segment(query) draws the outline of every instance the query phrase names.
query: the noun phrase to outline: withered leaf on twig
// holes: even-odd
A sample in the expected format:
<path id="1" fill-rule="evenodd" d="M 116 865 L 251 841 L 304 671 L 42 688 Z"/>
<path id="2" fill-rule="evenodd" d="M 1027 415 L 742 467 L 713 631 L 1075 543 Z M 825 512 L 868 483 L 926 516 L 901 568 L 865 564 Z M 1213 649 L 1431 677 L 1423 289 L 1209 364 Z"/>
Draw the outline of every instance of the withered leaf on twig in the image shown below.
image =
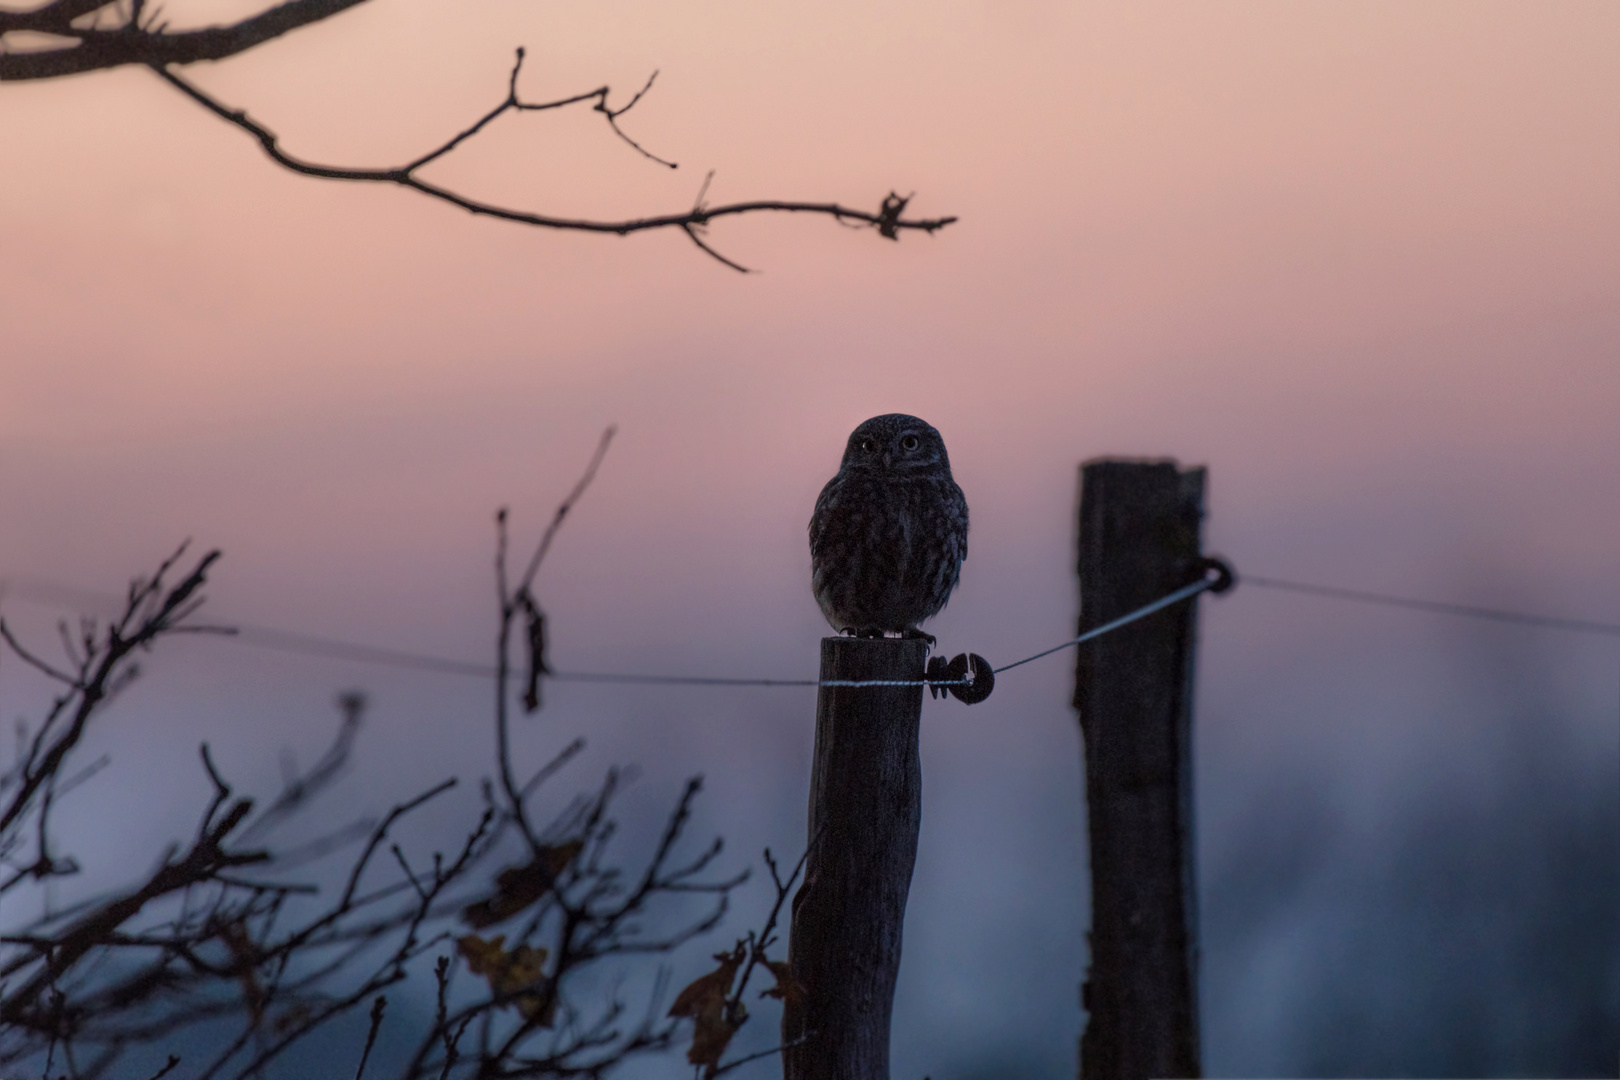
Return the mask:
<path id="1" fill-rule="evenodd" d="M 527 616 L 526 634 L 528 650 L 528 669 L 523 703 L 526 712 L 534 713 L 541 707 L 540 680 L 542 675 L 551 674 L 546 658 L 547 641 L 546 616 L 534 600 L 531 593 L 525 588 L 519 592 L 516 600 Z"/>
<path id="2" fill-rule="evenodd" d="M 495 895 L 469 905 L 462 912 L 462 920 L 475 929 L 483 929 L 513 916 L 540 900 L 554 886 L 556 879 L 583 850 L 583 843 L 577 839 L 553 846 L 542 846 L 534 861 L 524 865 L 505 869 L 497 877 Z"/>
<path id="3" fill-rule="evenodd" d="M 472 973 L 485 978 L 494 994 L 501 996 L 512 996 L 512 1002 L 526 1019 L 537 1022 L 541 1027 L 550 1027 L 555 1019 L 556 995 L 521 991 L 543 988 L 544 979 L 543 966 L 548 954 L 545 948 L 520 944 L 508 951 L 504 949 L 504 934 L 487 940 L 468 934 L 457 939 L 458 950 Z"/>
<path id="4" fill-rule="evenodd" d="M 696 1021 L 693 1042 L 687 1056 L 690 1064 L 707 1067 L 706 1076 L 713 1076 L 729 1041 L 746 1017 L 746 1013 L 739 1004 L 734 1015 L 728 1015 L 727 1003 L 733 980 L 746 955 L 746 947 L 740 943 L 733 952 L 714 954 L 719 966 L 713 971 L 693 981 L 678 994 L 668 1013 L 672 1017 L 689 1017 Z"/>
<path id="5" fill-rule="evenodd" d="M 762 962 L 776 979 L 775 985 L 762 991 L 761 996 L 776 998 L 783 1001 L 785 1007 L 792 1008 L 804 1001 L 804 987 L 793 975 L 786 961 L 772 961 L 767 959 Z"/>
<path id="6" fill-rule="evenodd" d="M 313 1014 L 310 1006 L 303 1002 L 297 1002 L 278 1016 L 273 1025 L 274 1032 L 278 1035 L 285 1035 L 301 1027 L 310 1021 Z"/>
<path id="7" fill-rule="evenodd" d="M 234 972 L 243 988 L 244 996 L 255 1026 L 263 1019 L 264 994 L 256 975 L 256 950 L 247 927 L 240 919 L 219 926 L 218 935 L 231 954 Z"/>

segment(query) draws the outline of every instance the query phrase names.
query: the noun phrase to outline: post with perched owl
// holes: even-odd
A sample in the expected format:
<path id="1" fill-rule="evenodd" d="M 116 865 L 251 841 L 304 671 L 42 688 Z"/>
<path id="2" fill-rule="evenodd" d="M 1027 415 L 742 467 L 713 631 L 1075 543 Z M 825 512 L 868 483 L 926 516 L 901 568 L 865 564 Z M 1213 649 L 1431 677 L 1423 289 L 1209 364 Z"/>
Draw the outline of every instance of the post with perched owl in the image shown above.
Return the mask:
<path id="1" fill-rule="evenodd" d="M 1087 1017 L 1080 1049 L 1080 1080 L 1144 1080 L 1148 1077 L 1200 1076 L 1196 981 L 1196 921 L 1191 800 L 1191 719 L 1196 602 L 1189 599 L 1082 645 L 1078 652 L 1075 700 L 1083 735 L 1092 892 L 1089 970 L 1081 994 Z M 1083 465 L 1079 521 L 1080 630 L 1083 634 L 1198 579 L 1206 566 L 1200 547 L 1204 469 L 1181 469 L 1174 461 L 1098 460 Z"/>
<path id="2" fill-rule="evenodd" d="M 793 900 L 788 962 L 801 996 L 787 1001 L 782 1020 L 785 1080 L 888 1080 L 890 1020 L 901 950 L 902 926 L 919 837 L 921 788 L 919 730 L 923 687 L 919 686 L 822 688 L 818 701 L 809 816 L 810 845 L 803 884 Z M 926 647 L 922 639 L 823 638 L 822 679 L 917 681 L 923 676 Z"/>
<path id="3" fill-rule="evenodd" d="M 862 423 L 848 438 L 840 467 L 817 501 L 809 528 L 812 592 L 837 636 L 823 638 L 808 826 L 809 839 L 804 882 L 793 902 L 788 962 L 797 992 L 787 997 L 782 1020 L 785 1080 L 888 1080 L 891 1011 L 901 952 L 902 925 L 919 836 L 921 790 L 919 732 L 925 665 L 932 640 L 918 625 L 944 608 L 965 559 L 968 522 L 966 500 L 953 479 L 940 432 L 914 416 L 887 413 Z"/>

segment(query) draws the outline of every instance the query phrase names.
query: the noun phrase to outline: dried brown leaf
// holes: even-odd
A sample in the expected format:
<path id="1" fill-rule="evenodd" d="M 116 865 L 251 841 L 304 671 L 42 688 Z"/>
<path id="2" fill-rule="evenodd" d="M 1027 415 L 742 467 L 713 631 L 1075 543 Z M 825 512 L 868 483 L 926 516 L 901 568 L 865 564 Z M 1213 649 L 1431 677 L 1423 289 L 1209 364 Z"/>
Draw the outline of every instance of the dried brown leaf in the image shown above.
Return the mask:
<path id="1" fill-rule="evenodd" d="M 727 1018 L 723 1003 L 717 1007 L 707 1008 L 697 1017 L 692 1044 L 687 1053 L 689 1064 L 706 1067 L 706 1076 L 713 1076 L 730 1041 L 746 1016 L 740 1005 L 736 1019 Z"/>
<path id="2" fill-rule="evenodd" d="M 231 954 L 235 974 L 241 984 L 255 1026 L 262 1020 L 265 997 L 256 974 L 257 952 L 246 924 L 239 919 L 219 926 L 218 935 Z"/>
<path id="3" fill-rule="evenodd" d="M 803 986 L 793 975 L 786 961 L 772 961 L 767 959 L 762 962 L 775 978 L 775 985 L 762 991 L 761 996 L 776 998 L 783 1001 L 785 1007 L 791 1008 L 803 1003 L 805 992 Z"/>
<path id="4" fill-rule="evenodd" d="M 546 660 L 547 635 L 546 630 L 546 616 L 538 607 L 529 591 L 525 587 L 517 596 L 527 615 L 527 640 L 529 655 L 527 679 L 523 702 L 525 711 L 532 714 L 540 708 L 540 676 L 551 673 Z"/>
<path id="5" fill-rule="evenodd" d="M 553 846 L 542 846 L 534 860 L 527 864 L 504 869 L 497 877 L 495 895 L 469 905 L 462 912 L 462 920 L 475 929 L 483 929 L 512 917 L 542 899 L 555 885 L 557 878 L 583 850 L 583 842 L 577 839 Z"/>
<path id="6" fill-rule="evenodd" d="M 471 973 L 484 977 L 494 995 L 512 997 L 511 1003 L 528 1019 L 546 1027 L 551 1026 L 555 1015 L 556 999 L 554 994 L 523 992 L 542 987 L 545 981 L 543 967 L 549 952 L 544 948 L 520 944 L 511 950 L 504 950 L 504 934 L 487 940 L 468 934 L 457 939 L 458 950 L 467 963 Z"/>
<path id="7" fill-rule="evenodd" d="M 727 1008 L 730 991 L 738 969 L 746 956 L 746 947 L 740 943 L 733 952 L 714 954 L 719 964 L 715 970 L 693 981 L 678 994 L 668 1013 L 672 1017 L 689 1017 L 695 1021 L 693 1041 L 687 1055 L 690 1064 L 707 1067 L 711 1076 L 731 1039 L 746 1017 L 746 1012 L 739 1004 L 734 1014 Z"/>
<path id="8" fill-rule="evenodd" d="M 302 1026 L 310 1020 L 313 1014 L 309 1005 L 302 1002 L 294 1004 L 278 1016 L 273 1025 L 273 1029 L 277 1035 L 284 1035 Z"/>
<path id="9" fill-rule="evenodd" d="M 670 1017 L 697 1017 L 707 1002 L 717 1001 L 723 1004 L 728 996 L 737 971 L 746 955 L 744 946 L 739 945 L 734 951 L 713 954 L 719 965 L 715 970 L 693 981 L 677 995 L 668 1013 Z"/>

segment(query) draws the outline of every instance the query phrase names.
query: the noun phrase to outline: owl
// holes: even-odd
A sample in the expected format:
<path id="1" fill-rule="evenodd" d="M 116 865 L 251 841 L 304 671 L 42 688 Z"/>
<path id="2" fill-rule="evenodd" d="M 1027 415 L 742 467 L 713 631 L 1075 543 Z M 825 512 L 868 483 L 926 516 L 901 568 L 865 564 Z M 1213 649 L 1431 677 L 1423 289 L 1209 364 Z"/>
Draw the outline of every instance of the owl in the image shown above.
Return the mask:
<path id="1" fill-rule="evenodd" d="M 945 446 L 937 430 L 914 416 L 887 413 L 860 424 L 849 438 L 838 473 L 822 489 L 809 524 L 813 593 L 834 630 L 873 638 L 893 631 L 907 637 L 933 638 L 918 629 L 918 624 L 942 610 L 956 585 L 967 550 L 968 512 L 964 494 L 952 478 Z"/>

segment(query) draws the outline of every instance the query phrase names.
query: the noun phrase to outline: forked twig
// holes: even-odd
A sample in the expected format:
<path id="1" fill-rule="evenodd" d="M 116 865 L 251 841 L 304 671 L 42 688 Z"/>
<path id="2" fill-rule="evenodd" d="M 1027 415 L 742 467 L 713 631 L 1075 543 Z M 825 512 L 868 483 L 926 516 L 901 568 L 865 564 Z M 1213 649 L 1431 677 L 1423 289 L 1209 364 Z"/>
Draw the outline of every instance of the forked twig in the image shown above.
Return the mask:
<path id="1" fill-rule="evenodd" d="M 842 224 L 873 228 L 886 238 L 897 239 L 901 231 L 932 233 L 956 221 L 956 217 L 907 218 L 902 215 L 910 199 L 890 192 L 875 213 L 834 203 L 784 200 L 755 200 L 712 207 L 698 206 L 686 212 L 609 221 L 563 217 L 519 210 L 479 200 L 420 178 L 417 170 L 447 154 L 508 111 L 545 111 L 590 101 L 618 137 L 648 159 L 672 169 L 676 164 L 653 154 L 622 130 L 617 121 L 640 100 L 652 86 L 653 78 L 620 109 L 608 106 L 609 86 L 551 101 L 526 103 L 518 97 L 517 80 L 525 52 L 520 47 L 509 81 L 507 97 L 473 124 L 434 149 L 401 166 L 390 168 L 357 168 L 327 165 L 303 160 L 282 149 L 278 135 L 242 110 L 228 107 L 165 64 L 156 62 L 147 65 L 161 78 L 212 113 L 253 136 L 265 154 L 278 165 L 303 175 L 326 179 L 395 184 L 478 215 L 536 227 L 622 235 L 666 228 L 681 228 L 699 249 L 730 268 L 747 274 L 749 269 L 717 252 L 694 231 L 719 218 L 765 212 L 805 213 L 831 217 Z"/>

